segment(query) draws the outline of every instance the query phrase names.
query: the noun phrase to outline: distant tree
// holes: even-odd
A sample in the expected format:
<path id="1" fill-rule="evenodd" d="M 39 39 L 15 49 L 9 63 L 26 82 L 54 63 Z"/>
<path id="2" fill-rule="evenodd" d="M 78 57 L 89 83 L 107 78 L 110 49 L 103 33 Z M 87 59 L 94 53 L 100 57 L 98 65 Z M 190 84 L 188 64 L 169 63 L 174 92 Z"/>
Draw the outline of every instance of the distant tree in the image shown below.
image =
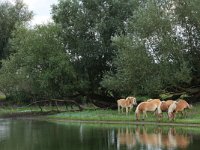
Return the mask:
<path id="1" fill-rule="evenodd" d="M 24 4 L 22 0 L 16 0 L 14 4 L 4 1 L 6 2 L 0 2 L 0 59 L 3 59 L 9 56 L 10 52 L 8 46 L 8 42 L 11 37 L 12 39 L 12 32 L 15 31 L 17 26 L 21 24 L 25 24 L 28 21 L 30 21 L 33 15 L 33 13 L 32 12 L 28 10 L 27 6 Z"/>
<path id="2" fill-rule="evenodd" d="M 74 88 L 76 88 L 76 75 L 71 64 L 70 59 L 68 55 L 65 50 L 64 46 L 61 40 L 58 35 L 60 29 L 54 25 L 50 24 L 48 25 L 37 26 L 33 29 L 27 29 L 22 27 L 18 29 L 15 33 L 15 37 L 10 41 L 11 49 L 16 52 L 9 57 L 10 58 L 3 61 L 1 70 L 0 71 L 0 85 L 1 87 L 7 95 L 26 94 L 36 98 L 40 97 L 49 98 L 56 98 L 61 97 L 68 96 L 73 94 Z"/>

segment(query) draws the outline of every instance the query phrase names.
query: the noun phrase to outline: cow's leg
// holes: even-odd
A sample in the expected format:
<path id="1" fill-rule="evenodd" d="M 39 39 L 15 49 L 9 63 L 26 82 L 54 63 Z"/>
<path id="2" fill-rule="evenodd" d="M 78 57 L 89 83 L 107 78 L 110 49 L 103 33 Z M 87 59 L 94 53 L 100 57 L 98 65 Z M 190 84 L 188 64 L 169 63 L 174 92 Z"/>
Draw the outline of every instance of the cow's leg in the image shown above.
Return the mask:
<path id="1" fill-rule="evenodd" d="M 145 110 L 144 115 L 147 119 L 148 115 L 147 117 L 147 112 Z"/>
<path id="2" fill-rule="evenodd" d="M 176 112 L 173 112 L 172 115 L 172 120 L 174 121 L 176 116 Z"/>
<path id="3" fill-rule="evenodd" d="M 120 113 L 120 106 L 118 104 L 118 113 Z"/>
<path id="4" fill-rule="evenodd" d="M 183 109 L 181 112 L 183 118 L 186 117 L 186 113 Z"/>
<path id="5" fill-rule="evenodd" d="M 131 112 L 133 110 L 133 106 L 130 106 L 130 108 L 129 112 Z"/>
<path id="6" fill-rule="evenodd" d="M 141 112 L 143 113 L 143 121 L 147 115 L 146 112 L 146 111 Z"/>
<path id="7" fill-rule="evenodd" d="M 140 114 L 139 110 L 136 114 L 135 112 L 136 120 L 139 121 Z"/>
<path id="8" fill-rule="evenodd" d="M 126 116 L 128 113 L 128 107 L 126 107 Z"/>

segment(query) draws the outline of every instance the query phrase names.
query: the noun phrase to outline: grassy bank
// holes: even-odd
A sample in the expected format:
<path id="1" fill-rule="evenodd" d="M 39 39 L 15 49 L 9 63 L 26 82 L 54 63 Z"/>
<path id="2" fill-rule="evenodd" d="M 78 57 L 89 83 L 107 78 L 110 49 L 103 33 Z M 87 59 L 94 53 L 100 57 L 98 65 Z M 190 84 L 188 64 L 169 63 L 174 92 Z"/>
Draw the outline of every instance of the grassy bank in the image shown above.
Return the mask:
<path id="1" fill-rule="evenodd" d="M 60 110 L 65 112 L 56 113 L 57 108 L 48 106 L 47 107 L 43 107 L 43 111 L 42 113 L 40 108 L 35 106 L 33 107 L 1 107 L 0 110 L 0 117 L 7 117 L 34 116 L 45 115 L 44 118 L 51 119 L 66 120 L 70 120 L 91 121 L 103 121 L 120 122 L 124 123 L 131 122 L 136 122 L 135 116 L 134 114 L 134 110 L 128 115 L 122 114 L 118 114 L 117 110 L 113 110 L 107 109 L 108 110 L 100 109 L 92 109 L 89 107 L 86 109 L 82 111 L 77 111 L 78 109 L 76 108 L 72 109 L 68 109 L 67 112 L 65 107 L 59 107 L 59 111 Z M 200 104 L 195 104 L 192 110 L 187 110 L 187 116 L 183 117 L 179 115 L 178 114 L 174 122 L 173 123 L 193 124 L 199 124 L 200 126 Z M 152 113 L 148 113 L 148 117 L 144 119 L 147 122 L 158 122 L 157 119 Z M 172 123 L 172 121 L 167 120 L 167 115 L 168 114 L 164 113 L 163 119 L 159 121 L 159 122 L 167 123 Z"/>
<path id="2" fill-rule="evenodd" d="M 85 111 L 77 112 L 66 112 L 48 116 L 48 118 L 57 119 L 74 120 L 91 121 L 95 120 L 96 121 L 111 121 L 130 122 L 134 122 L 136 121 L 134 113 L 134 109 L 129 115 L 126 116 L 125 114 L 120 114 L 116 111 L 118 110 L 83 110 Z M 172 121 L 168 120 L 167 115 L 166 113 L 163 113 L 163 120 L 162 118 L 159 122 L 169 123 L 173 122 L 175 123 L 194 124 L 200 124 L 200 104 L 195 104 L 197 105 L 193 105 L 193 109 L 191 110 L 187 110 L 187 115 L 185 116 L 184 117 L 179 114 L 177 114 L 175 121 Z M 158 122 L 157 118 L 152 113 L 148 113 L 148 117 L 146 118 L 145 119 L 146 122 Z"/>
<path id="3" fill-rule="evenodd" d="M 118 114 L 116 110 L 86 110 L 88 111 L 76 112 L 66 112 L 48 116 L 48 118 L 59 119 L 78 120 L 84 120 L 89 121 L 93 120 L 98 121 L 116 121 L 129 122 L 136 121 L 135 117 L 134 112 L 130 112 L 132 113 L 126 116 L 125 114 Z M 187 116 L 183 117 L 179 115 L 177 117 L 174 122 L 181 123 L 199 123 L 200 125 L 200 113 L 197 113 L 196 110 L 193 113 L 194 109 L 193 111 L 188 111 L 187 114 L 188 112 Z M 158 120 L 157 119 L 152 113 L 149 113 L 147 118 L 145 118 L 145 121 L 150 122 L 158 122 Z M 165 112 L 163 117 L 164 118 L 159 121 L 160 122 L 172 122 L 168 120 L 167 115 Z"/>

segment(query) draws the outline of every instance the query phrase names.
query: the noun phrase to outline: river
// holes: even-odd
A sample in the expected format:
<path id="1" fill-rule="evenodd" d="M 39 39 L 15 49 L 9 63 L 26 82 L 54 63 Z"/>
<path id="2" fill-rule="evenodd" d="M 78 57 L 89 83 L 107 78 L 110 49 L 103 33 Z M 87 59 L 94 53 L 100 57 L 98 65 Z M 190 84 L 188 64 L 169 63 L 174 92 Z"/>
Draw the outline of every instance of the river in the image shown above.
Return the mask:
<path id="1" fill-rule="evenodd" d="M 2 119 L 0 122 L 0 150 L 166 150 L 177 150 L 181 149 L 200 150 L 200 128 L 194 127 L 196 128 L 186 127 L 188 128 L 168 126 L 132 125 L 101 124 L 99 123 L 72 123 L 65 121 L 59 121 L 55 122 L 33 120 L 27 119 Z"/>

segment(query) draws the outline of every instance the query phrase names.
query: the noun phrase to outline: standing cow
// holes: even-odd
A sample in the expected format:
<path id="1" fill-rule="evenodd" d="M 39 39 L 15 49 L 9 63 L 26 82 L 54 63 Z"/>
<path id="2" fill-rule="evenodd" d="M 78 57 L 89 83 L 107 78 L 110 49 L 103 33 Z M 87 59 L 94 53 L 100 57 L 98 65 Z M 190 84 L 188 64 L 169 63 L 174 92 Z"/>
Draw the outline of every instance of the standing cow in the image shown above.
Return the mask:
<path id="1" fill-rule="evenodd" d="M 121 99 L 117 100 L 118 110 L 119 114 L 122 110 L 122 114 L 123 112 L 124 107 L 126 110 L 126 114 L 127 116 L 128 112 L 130 112 L 133 107 L 133 105 L 137 105 L 136 98 L 131 96 L 130 96 L 125 99 Z"/>

